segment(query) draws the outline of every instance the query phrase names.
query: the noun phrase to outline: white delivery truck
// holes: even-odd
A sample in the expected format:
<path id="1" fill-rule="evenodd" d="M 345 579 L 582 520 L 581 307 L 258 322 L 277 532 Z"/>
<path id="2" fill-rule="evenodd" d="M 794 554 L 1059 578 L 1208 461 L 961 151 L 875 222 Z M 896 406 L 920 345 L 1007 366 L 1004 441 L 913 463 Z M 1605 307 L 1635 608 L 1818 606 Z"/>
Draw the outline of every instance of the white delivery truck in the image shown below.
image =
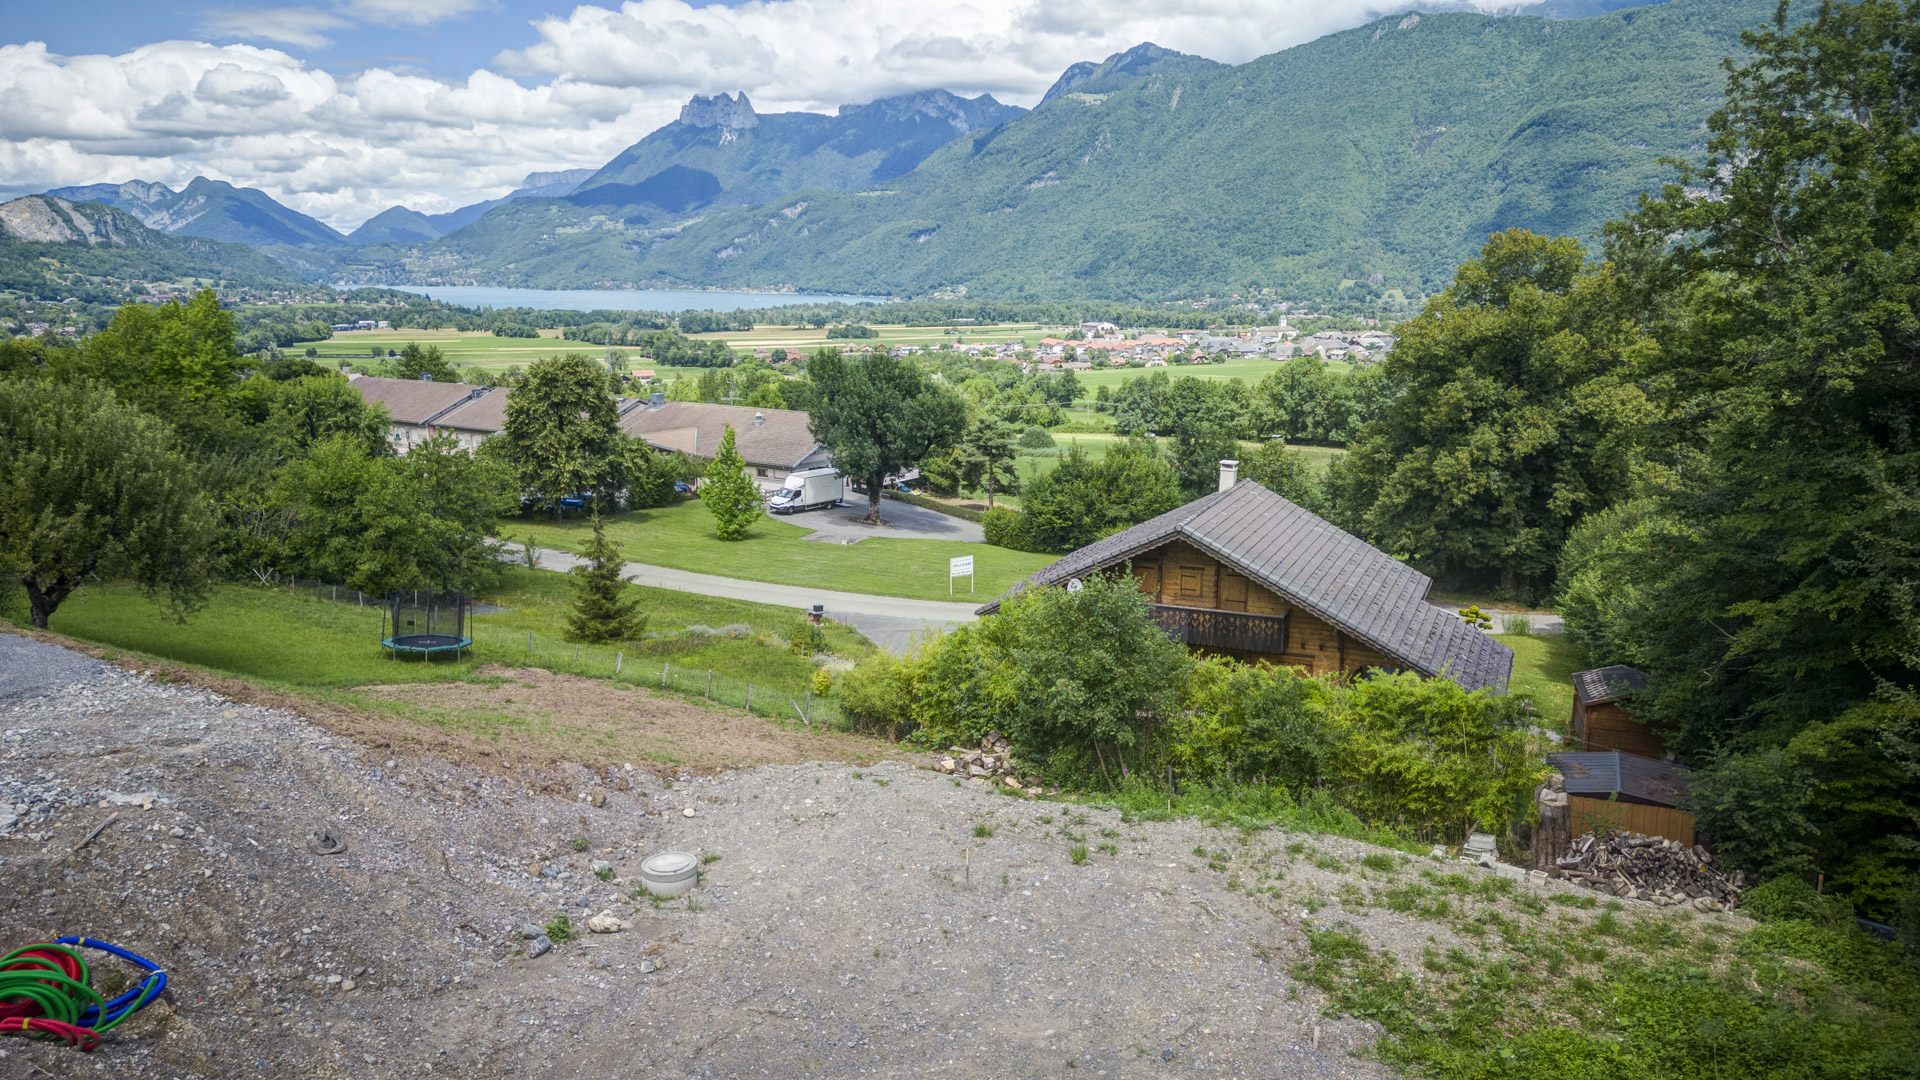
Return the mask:
<path id="1" fill-rule="evenodd" d="M 769 498 L 767 506 L 772 513 L 791 513 L 835 506 L 844 498 L 845 491 L 843 479 L 836 469 L 828 467 L 793 472 L 786 479 L 783 486 Z"/>

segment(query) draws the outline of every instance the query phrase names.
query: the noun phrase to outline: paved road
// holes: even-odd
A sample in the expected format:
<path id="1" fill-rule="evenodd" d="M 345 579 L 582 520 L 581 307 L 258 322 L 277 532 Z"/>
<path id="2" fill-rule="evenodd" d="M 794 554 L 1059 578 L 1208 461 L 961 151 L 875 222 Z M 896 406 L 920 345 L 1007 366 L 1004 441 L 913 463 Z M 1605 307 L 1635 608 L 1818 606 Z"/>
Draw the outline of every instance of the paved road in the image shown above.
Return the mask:
<path id="1" fill-rule="evenodd" d="M 909 599 L 751 581 L 637 563 L 625 563 L 625 574 L 638 585 L 807 610 L 820 603 L 829 618 L 853 627 L 879 645 L 897 653 L 910 647 L 915 636 L 937 629 L 944 630 L 975 620 L 974 603 L 955 603 Z M 585 561 L 568 552 L 540 548 L 540 567 L 564 572 Z"/>

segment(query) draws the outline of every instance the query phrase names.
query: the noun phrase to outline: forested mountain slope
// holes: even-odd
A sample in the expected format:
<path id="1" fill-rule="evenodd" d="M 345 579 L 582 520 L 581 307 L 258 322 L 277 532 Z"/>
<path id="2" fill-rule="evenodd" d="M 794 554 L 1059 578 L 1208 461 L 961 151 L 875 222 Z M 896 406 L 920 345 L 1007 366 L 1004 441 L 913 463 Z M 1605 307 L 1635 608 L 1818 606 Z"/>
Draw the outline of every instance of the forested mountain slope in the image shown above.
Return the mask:
<path id="1" fill-rule="evenodd" d="M 637 251 L 631 274 L 712 285 L 794 285 L 839 291 L 916 293 L 965 285 L 972 295 L 1153 297 L 1266 285 L 1297 293 L 1377 290 L 1430 291 L 1494 231 L 1514 226 L 1583 237 L 1671 176 L 1659 158 L 1697 153 L 1724 82 L 1720 59 L 1740 52 L 1737 35 L 1772 14 L 1768 0 L 1677 0 L 1577 22 L 1456 14 L 1393 17 L 1235 67 L 1157 75 L 1107 94 L 1068 91 L 1015 123 L 949 145 L 885 188 L 848 193 L 814 191 L 754 209 L 713 215 Z M 537 255 L 520 272 L 548 265 Z"/>

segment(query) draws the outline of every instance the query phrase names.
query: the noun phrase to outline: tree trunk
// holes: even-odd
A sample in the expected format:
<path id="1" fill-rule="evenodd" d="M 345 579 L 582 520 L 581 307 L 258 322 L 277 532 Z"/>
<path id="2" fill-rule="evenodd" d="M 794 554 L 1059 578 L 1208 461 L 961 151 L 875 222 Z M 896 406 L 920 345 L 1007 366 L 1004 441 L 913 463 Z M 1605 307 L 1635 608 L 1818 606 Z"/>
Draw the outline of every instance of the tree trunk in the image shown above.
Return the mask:
<path id="1" fill-rule="evenodd" d="M 1535 797 L 1540 820 L 1534 830 L 1531 848 L 1531 869 L 1553 871 L 1558 858 L 1569 849 L 1572 840 L 1570 808 L 1562 774 L 1552 771 L 1541 785 L 1536 788 Z"/>
<path id="2" fill-rule="evenodd" d="M 43 591 L 36 583 L 30 580 L 22 581 L 29 598 L 31 624 L 36 628 L 44 631 L 49 629 L 49 619 L 66 595 L 66 591 L 56 587 L 50 591 Z"/>
<path id="3" fill-rule="evenodd" d="M 994 508 L 994 485 L 993 462 L 989 460 L 986 476 L 986 490 L 989 509 Z"/>
<path id="4" fill-rule="evenodd" d="M 880 509 L 884 477 L 868 479 L 868 493 L 869 510 L 864 522 L 870 525 L 878 525 L 883 524 Z"/>

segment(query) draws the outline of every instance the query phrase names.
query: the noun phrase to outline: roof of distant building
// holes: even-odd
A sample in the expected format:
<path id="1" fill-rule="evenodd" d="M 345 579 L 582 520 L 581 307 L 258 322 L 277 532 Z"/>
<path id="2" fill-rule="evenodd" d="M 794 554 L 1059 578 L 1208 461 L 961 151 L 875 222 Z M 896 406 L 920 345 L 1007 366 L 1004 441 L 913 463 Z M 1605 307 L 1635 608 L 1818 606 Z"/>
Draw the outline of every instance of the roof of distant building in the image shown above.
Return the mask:
<path id="1" fill-rule="evenodd" d="M 1675 763 L 1617 751 L 1573 752 L 1547 755 L 1546 761 L 1565 776 L 1567 792 L 1572 795 L 1603 798 L 1618 792 L 1621 797 L 1674 808 L 1686 794 L 1691 782 L 1691 771 Z"/>
<path id="2" fill-rule="evenodd" d="M 717 451 L 727 424 L 736 431 L 736 449 L 749 464 L 791 468 L 813 455 L 820 445 L 810 431 L 810 416 L 803 411 L 691 402 L 666 402 L 660 408 L 636 408 L 621 419 L 622 430 L 668 449 L 681 450 L 700 457 L 712 458 Z M 673 445 L 668 446 L 661 440 L 671 432 Z"/>
<path id="3" fill-rule="evenodd" d="M 353 379 L 352 384 L 367 401 L 383 404 L 393 422 L 405 424 L 424 424 L 471 397 L 474 391 L 484 389 L 467 384 L 373 377 Z"/>
<path id="4" fill-rule="evenodd" d="M 1576 673 L 1572 676 L 1576 692 L 1576 698 L 1581 704 L 1594 705 L 1612 702 L 1645 688 L 1649 677 L 1643 672 L 1624 665 L 1615 665 Z"/>

